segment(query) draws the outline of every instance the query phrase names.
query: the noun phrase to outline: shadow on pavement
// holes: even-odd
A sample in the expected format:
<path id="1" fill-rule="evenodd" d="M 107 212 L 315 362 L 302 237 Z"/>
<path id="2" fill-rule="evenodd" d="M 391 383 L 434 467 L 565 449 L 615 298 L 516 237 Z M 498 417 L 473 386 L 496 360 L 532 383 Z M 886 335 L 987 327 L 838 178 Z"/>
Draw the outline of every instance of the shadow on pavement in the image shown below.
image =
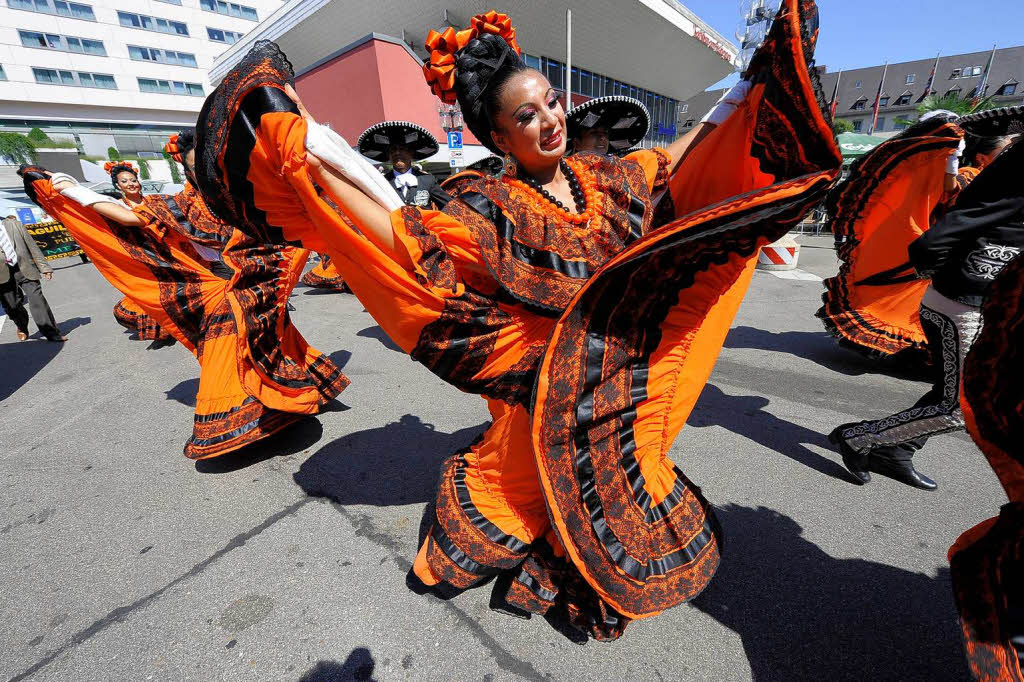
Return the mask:
<path id="1" fill-rule="evenodd" d="M 433 500 L 441 462 L 458 450 L 467 446 L 488 424 L 483 424 L 446 434 L 413 415 L 405 415 L 398 421 L 380 427 L 348 434 L 327 444 L 306 460 L 294 475 L 294 480 L 308 495 L 328 498 L 342 505 L 357 504 L 385 506 L 425 503 Z"/>
<path id="2" fill-rule="evenodd" d="M 356 335 L 360 337 L 375 339 L 381 342 L 384 346 L 390 350 L 405 354 L 403 350 L 388 337 L 386 333 L 378 326 L 372 326 L 358 332 Z"/>
<path id="3" fill-rule="evenodd" d="M 775 332 L 744 326 L 739 326 L 731 329 L 724 344 L 724 348 L 766 350 L 783 352 L 812 361 L 828 369 L 849 376 L 860 376 L 866 374 L 882 374 L 900 378 L 921 381 L 931 380 L 923 364 L 905 357 L 890 358 L 877 360 L 866 357 L 853 350 L 842 347 L 837 340 L 825 331 L 815 332 L 797 331 Z"/>
<path id="4" fill-rule="evenodd" d="M 317 682 L 370 681 L 374 680 L 373 674 L 376 666 L 376 662 L 369 650 L 363 647 L 358 647 L 352 651 L 343 663 L 335 661 L 320 661 L 300 678 L 298 682 Z"/>
<path id="5" fill-rule="evenodd" d="M 66 335 L 77 328 L 91 323 L 91 317 L 74 317 L 57 323 L 60 334 Z M 30 340 L 38 340 L 43 338 L 38 329 L 30 335 Z"/>
<path id="6" fill-rule="evenodd" d="M 327 356 L 339 369 L 343 369 L 349 362 L 352 356 L 351 351 L 345 350 L 339 350 L 331 353 Z"/>
<path id="7" fill-rule="evenodd" d="M 302 416 L 298 421 L 269 437 L 233 452 L 209 459 L 195 461 L 195 468 L 197 472 L 205 474 L 218 474 L 229 473 L 240 470 L 272 458 L 291 455 L 309 449 L 322 438 L 323 428 L 319 420 L 313 416 Z"/>
<path id="8" fill-rule="evenodd" d="M 65 344 L 32 340 L 27 341 L 16 341 L 0 345 L 0 355 L 3 359 L 3 366 L 0 372 L 0 401 L 6 400 L 30 380 L 50 362 L 61 350 Z M 13 327 L 13 323 L 7 322 Z"/>
<path id="9" fill-rule="evenodd" d="M 936 578 L 872 561 L 832 557 L 803 537 L 799 523 L 771 509 L 728 505 L 715 510 L 724 528 L 726 548 L 718 574 L 692 605 L 740 635 L 755 680 L 934 680 L 969 679 L 947 567 L 940 568 Z"/>
<path id="10" fill-rule="evenodd" d="M 827 476 L 854 483 L 858 483 L 841 465 L 808 449 L 804 444 L 812 444 L 828 450 L 834 449 L 826 435 L 784 420 L 764 410 L 771 402 L 766 397 L 749 395 L 730 396 L 710 382 L 705 387 L 687 424 L 694 427 L 720 426 L 738 435 L 742 436 Z"/>
<path id="11" fill-rule="evenodd" d="M 196 399 L 199 386 L 199 378 L 193 378 L 181 382 L 165 392 L 166 400 L 172 400 L 186 406 L 195 408 L 196 403 Z"/>

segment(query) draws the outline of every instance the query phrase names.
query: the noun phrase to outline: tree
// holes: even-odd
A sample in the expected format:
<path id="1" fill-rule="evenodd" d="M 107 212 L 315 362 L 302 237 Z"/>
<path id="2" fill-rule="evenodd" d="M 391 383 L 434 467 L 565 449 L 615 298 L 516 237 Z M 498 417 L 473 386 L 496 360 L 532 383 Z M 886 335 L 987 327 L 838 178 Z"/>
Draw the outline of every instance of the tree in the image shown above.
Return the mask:
<path id="1" fill-rule="evenodd" d="M 121 157 L 119 152 L 116 147 L 110 146 L 112 147 L 108 147 L 107 153 L 110 161 L 120 161 Z"/>
<path id="2" fill-rule="evenodd" d="M 34 146 L 39 147 L 44 146 L 52 140 L 39 128 L 37 127 L 32 129 L 27 135 L 27 138 Z"/>
<path id="3" fill-rule="evenodd" d="M 162 152 L 164 158 L 169 164 L 172 182 L 176 184 L 182 184 L 182 178 L 177 163 L 167 151 Z"/>
<path id="4" fill-rule="evenodd" d="M 925 97 L 917 108 L 918 118 L 932 111 L 943 110 L 949 111 L 958 116 L 964 116 L 978 112 L 997 108 L 992 96 L 980 98 L 976 103 L 971 96 L 961 96 L 959 92 L 948 92 L 940 96 L 934 93 Z M 906 125 L 912 125 L 916 120 L 897 118 L 897 122 Z"/>
<path id="5" fill-rule="evenodd" d="M 140 179 L 145 180 L 149 180 L 151 176 L 150 175 L 150 171 L 148 163 L 145 159 L 139 158 L 138 162 L 140 171 Z"/>
<path id="6" fill-rule="evenodd" d="M 833 121 L 836 134 L 848 133 L 853 132 L 853 125 L 848 120 L 842 119 L 837 119 Z"/>
<path id="7" fill-rule="evenodd" d="M 19 133 L 9 132 L 0 132 L 0 160 L 6 160 L 13 164 L 22 164 L 34 162 L 35 147 L 28 137 Z"/>

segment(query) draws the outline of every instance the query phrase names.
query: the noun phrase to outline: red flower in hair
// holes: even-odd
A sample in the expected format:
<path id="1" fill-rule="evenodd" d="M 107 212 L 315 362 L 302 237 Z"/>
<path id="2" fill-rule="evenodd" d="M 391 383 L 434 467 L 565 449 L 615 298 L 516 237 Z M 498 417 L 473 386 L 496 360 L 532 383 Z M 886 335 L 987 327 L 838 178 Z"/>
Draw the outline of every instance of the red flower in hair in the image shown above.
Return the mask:
<path id="1" fill-rule="evenodd" d="M 522 53 L 516 41 L 516 31 L 507 15 L 492 10 L 486 13 L 477 15 L 472 18 L 470 28 L 457 32 L 450 26 L 441 33 L 431 30 L 427 37 L 425 45 L 430 54 L 429 60 L 423 67 L 426 82 L 436 96 L 446 103 L 453 104 L 457 101 L 454 89 L 456 54 L 475 38 L 486 33 L 500 35 L 518 55 Z"/>
<path id="2" fill-rule="evenodd" d="M 137 171 L 133 165 L 128 161 L 109 161 L 104 164 L 104 169 L 108 174 L 116 167 L 125 167 L 133 172 L 137 174 Z"/>
<path id="3" fill-rule="evenodd" d="M 173 160 L 179 163 L 183 163 L 182 157 L 178 143 L 178 135 L 177 133 L 170 136 L 168 141 L 164 146 L 164 151 L 170 155 Z"/>

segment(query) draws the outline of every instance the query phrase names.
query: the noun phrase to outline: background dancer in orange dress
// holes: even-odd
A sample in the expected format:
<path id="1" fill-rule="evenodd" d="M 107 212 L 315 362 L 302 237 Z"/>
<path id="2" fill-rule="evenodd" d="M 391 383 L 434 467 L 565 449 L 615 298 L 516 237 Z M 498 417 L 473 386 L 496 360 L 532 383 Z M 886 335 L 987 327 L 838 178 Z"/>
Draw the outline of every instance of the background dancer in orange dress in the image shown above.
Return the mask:
<path id="1" fill-rule="evenodd" d="M 281 248 L 258 243 L 235 229 L 224 251 L 226 261 L 217 266 L 204 258 L 188 235 L 183 210 L 172 197 L 152 195 L 132 209 L 78 185 L 69 175 L 57 174 L 55 186 L 48 173 L 34 166 L 21 169 L 28 195 L 48 213 L 60 219 L 91 258 L 103 275 L 197 357 L 201 370 L 193 432 L 185 446 L 185 456 L 198 460 L 230 452 L 273 434 L 307 414 L 314 414 L 349 383 L 334 363 L 307 344 L 289 320 L 286 309 L 288 295 L 295 284 L 308 252 L 291 247 Z"/>
<path id="2" fill-rule="evenodd" d="M 214 210 L 233 221 L 275 230 L 331 255 L 350 288 L 395 343 L 450 384 L 485 397 L 494 422 L 478 442 L 445 462 L 430 532 L 414 562 L 413 575 L 424 584 L 464 589 L 500 573 L 505 601 L 521 613 L 563 612 L 574 626 L 598 639 L 616 639 L 631 619 L 649 617 L 695 596 L 706 586 L 719 562 L 719 530 L 708 502 L 668 457 L 668 450 L 697 399 L 749 282 L 757 250 L 795 225 L 837 176 L 841 161 L 810 64 L 818 16 L 813 2 L 788 0 L 745 78 L 710 115 L 707 122 L 667 150 L 647 150 L 623 160 L 591 153 L 565 157 L 566 123 L 558 98 L 543 75 L 522 64 L 509 18 L 493 11 L 473 18 L 471 29 L 429 34 L 428 80 L 447 103 L 458 99 L 473 135 L 508 159 L 503 175 L 467 184 L 442 212 L 403 206 L 396 193 L 333 132 L 300 115 L 287 60 L 272 43 L 259 43 L 208 100 L 199 119 L 197 177 Z M 652 191 L 669 191 L 680 220 L 653 231 Z M 359 235 L 320 198 L 315 180 L 359 229 Z"/>
<path id="3" fill-rule="evenodd" d="M 870 482 L 870 472 L 879 473 L 919 489 L 934 490 L 938 484 L 916 471 L 911 458 L 931 436 L 964 428 L 959 396 L 963 361 L 982 325 L 980 306 L 989 287 L 1002 268 L 1024 248 L 1024 228 L 1016 212 L 1015 195 L 1005 189 L 1018 182 L 1024 166 L 1024 145 L 1006 150 L 960 193 L 952 210 L 911 245 L 909 253 L 915 272 L 931 279 L 920 304 L 920 317 L 927 336 L 935 376 L 933 387 L 913 407 L 882 419 L 838 425 L 829 438 L 838 445 L 846 467 L 863 482 Z"/>
<path id="4" fill-rule="evenodd" d="M 125 295 L 114 307 L 113 314 L 119 324 L 129 330 L 135 332 L 140 340 L 152 341 L 150 348 L 159 348 L 175 344 L 174 336 L 161 328 L 153 318 L 147 315 L 142 308 Z M 109 162 L 104 166 L 110 175 L 113 186 L 121 195 L 121 202 L 130 210 L 143 203 L 142 186 L 138 179 L 138 172 L 130 162 Z"/>

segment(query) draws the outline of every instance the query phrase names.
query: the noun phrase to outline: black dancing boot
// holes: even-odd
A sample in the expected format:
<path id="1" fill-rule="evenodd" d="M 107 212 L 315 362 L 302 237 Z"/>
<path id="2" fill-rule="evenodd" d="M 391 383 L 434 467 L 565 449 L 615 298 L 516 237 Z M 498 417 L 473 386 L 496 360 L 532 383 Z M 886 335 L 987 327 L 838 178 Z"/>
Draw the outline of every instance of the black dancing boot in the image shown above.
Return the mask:
<path id="1" fill-rule="evenodd" d="M 836 427 L 828 436 L 830 442 L 838 446 L 844 464 L 848 470 L 855 478 L 859 486 L 871 482 L 871 476 L 869 472 L 868 453 L 860 453 L 851 447 L 842 436 L 843 431 L 855 425 L 853 422 Z"/>
<path id="2" fill-rule="evenodd" d="M 918 489 L 929 491 L 934 491 L 938 487 L 935 481 L 917 471 L 913 465 L 912 459 L 907 452 L 896 447 L 880 447 L 872 450 L 867 457 L 869 470 Z"/>

